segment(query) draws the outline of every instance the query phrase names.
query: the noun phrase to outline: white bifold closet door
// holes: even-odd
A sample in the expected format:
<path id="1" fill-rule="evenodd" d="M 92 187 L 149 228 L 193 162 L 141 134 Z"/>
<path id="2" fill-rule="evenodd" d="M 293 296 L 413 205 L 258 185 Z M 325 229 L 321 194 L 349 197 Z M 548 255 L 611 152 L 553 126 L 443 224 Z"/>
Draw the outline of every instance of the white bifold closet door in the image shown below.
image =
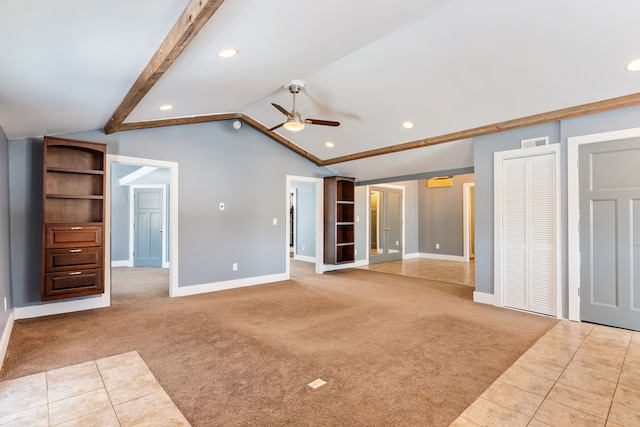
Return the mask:
<path id="1" fill-rule="evenodd" d="M 501 242 L 495 242 L 501 246 L 500 256 L 502 304 L 509 307 L 555 316 L 557 311 L 556 219 L 556 153 L 544 154 L 502 159 L 501 196 Z"/>

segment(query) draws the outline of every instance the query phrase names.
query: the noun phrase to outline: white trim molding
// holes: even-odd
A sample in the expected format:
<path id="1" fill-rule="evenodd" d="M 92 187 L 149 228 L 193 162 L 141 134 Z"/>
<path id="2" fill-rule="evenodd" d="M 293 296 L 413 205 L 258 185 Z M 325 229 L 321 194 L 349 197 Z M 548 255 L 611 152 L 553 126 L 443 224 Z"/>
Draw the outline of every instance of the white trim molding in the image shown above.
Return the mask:
<path id="1" fill-rule="evenodd" d="M 494 305 L 495 301 L 495 297 L 494 294 L 485 293 L 476 291 L 474 291 L 473 294 L 473 301 L 479 303 L 491 305 Z"/>
<path id="2" fill-rule="evenodd" d="M 166 263 L 167 259 L 163 256 L 163 267 L 169 267 L 170 271 L 169 276 L 169 297 L 178 296 L 179 282 L 178 246 L 179 238 L 178 231 L 179 209 L 178 178 L 179 174 L 177 162 L 107 154 L 107 183 L 105 233 L 108 237 L 111 231 L 110 212 L 110 206 L 111 183 L 110 179 L 111 167 L 113 163 L 138 165 L 143 166 L 149 166 L 169 169 L 170 173 L 169 202 L 169 224 L 170 244 L 168 248 L 169 256 L 168 264 Z M 111 253 L 109 244 L 111 239 L 106 239 L 105 250 L 105 265 L 111 265 Z M 110 278 L 107 283 L 108 269 L 105 273 L 105 294 L 108 292 L 110 301 L 110 288 L 111 287 Z"/>
<path id="3" fill-rule="evenodd" d="M 6 355 L 13 326 L 15 317 L 15 309 L 12 309 L 10 313 L 6 324 L 5 325 L 2 335 L 0 339 L 0 369 L 2 368 Z"/>
<path id="4" fill-rule="evenodd" d="M 340 270 L 348 268 L 353 268 L 365 266 L 369 265 L 368 260 L 358 260 L 352 263 L 342 264 L 332 265 L 334 264 L 323 264 L 323 272 Z"/>
<path id="5" fill-rule="evenodd" d="M 579 186 L 578 182 L 579 176 L 578 163 L 579 145 L 618 140 L 640 137 L 640 127 L 621 130 L 585 135 L 567 138 L 567 174 L 568 186 L 567 197 L 568 219 L 567 223 L 568 237 L 567 245 L 568 249 L 568 320 L 580 321 L 580 298 L 579 294 L 580 282 L 580 270 L 579 211 Z"/>
<path id="6" fill-rule="evenodd" d="M 291 235 L 289 215 L 290 215 L 290 201 L 289 197 L 293 182 L 311 183 L 315 184 L 316 200 L 315 204 L 316 210 L 315 239 L 315 252 L 316 256 L 311 262 L 315 262 L 315 274 L 322 274 L 324 270 L 323 266 L 324 240 L 323 236 L 324 230 L 323 214 L 324 208 L 324 178 L 320 178 L 286 175 L 285 212 L 286 223 L 285 228 L 286 235 L 285 242 L 285 270 L 286 280 L 290 279 L 290 255 L 289 236 Z M 295 259 L 300 259 L 298 255 Z"/>
<path id="7" fill-rule="evenodd" d="M 419 253 L 418 256 L 420 258 L 440 260 L 450 261 L 463 262 L 468 262 L 468 260 L 464 256 L 452 255 L 433 253 Z"/>
<path id="8" fill-rule="evenodd" d="M 179 287 L 172 296 L 177 297 L 187 296 L 205 293 L 232 289 L 258 285 L 288 280 L 287 273 L 280 273 L 282 274 L 277 274 L 239 279 L 187 286 Z"/>
<path id="9" fill-rule="evenodd" d="M 110 294 L 105 283 L 105 293 L 99 296 L 95 296 L 65 301 L 60 301 L 14 308 L 16 320 L 67 313 L 106 307 L 110 306 Z M 108 268 L 105 272 L 105 282 L 107 282 L 108 274 Z"/>

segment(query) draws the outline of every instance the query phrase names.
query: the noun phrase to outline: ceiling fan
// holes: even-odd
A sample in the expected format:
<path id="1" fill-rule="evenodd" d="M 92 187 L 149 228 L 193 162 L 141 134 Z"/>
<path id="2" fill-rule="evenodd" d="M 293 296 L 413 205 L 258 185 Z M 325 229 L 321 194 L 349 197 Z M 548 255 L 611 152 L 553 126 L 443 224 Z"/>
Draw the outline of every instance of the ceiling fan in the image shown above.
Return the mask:
<path id="1" fill-rule="evenodd" d="M 287 120 L 280 124 L 269 129 L 271 132 L 283 126 L 287 130 L 294 132 L 303 130 L 306 124 L 322 125 L 327 126 L 339 126 L 340 122 L 308 118 L 306 119 L 302 120 L 300 114 L 296 109 L 296 96 L 305 85 L 303 82 L 297 81 L 293 81 L 292 83 L 284 86 L 292 93 L 293 99 L 293 107 L 291 113 L 278 104 L 272 103 L 274 107 L 287 116 Z"/>

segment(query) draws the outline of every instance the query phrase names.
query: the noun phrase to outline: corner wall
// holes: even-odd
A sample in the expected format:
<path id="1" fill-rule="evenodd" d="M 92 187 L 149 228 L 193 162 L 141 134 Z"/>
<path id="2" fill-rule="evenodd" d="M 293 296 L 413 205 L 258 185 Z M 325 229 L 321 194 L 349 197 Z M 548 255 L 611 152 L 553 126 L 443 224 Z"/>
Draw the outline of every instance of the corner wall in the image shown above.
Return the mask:
<path id="1" fill-rule="evenodd" d="M 10 227 L 9 229 L 10 217 L 9 192 L 9 167 L 8 140 L 2 128 L 0 128 L 0 368 L 4 359 L 13 323 L 13 318 L 12 314 L 13 306 L 11 286 Z"/>

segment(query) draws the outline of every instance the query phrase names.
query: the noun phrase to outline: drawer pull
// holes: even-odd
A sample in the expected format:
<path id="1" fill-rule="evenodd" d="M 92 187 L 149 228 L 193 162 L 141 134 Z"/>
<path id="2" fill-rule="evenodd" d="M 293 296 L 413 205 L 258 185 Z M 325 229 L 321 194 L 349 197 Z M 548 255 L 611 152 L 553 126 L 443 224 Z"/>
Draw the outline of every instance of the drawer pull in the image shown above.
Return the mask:
<path id="1" fill-rule="evenodd" d="M 70 252 L 68 253 L 78 253 L 82 251 L 81 249 L 73 249 L 68 251 Z"/>
<path id="2" fill-rule="evenodd" d="M 70 230 L 82 230 L 83 227 L 70 227 Z"/>
<path id="3" fill-rule="evenodd" d="M 83 273 L 79 271 L 75 271 L 77 272 L 71 272 L 67 274 L 70 276 L 80 275 Z"/>

